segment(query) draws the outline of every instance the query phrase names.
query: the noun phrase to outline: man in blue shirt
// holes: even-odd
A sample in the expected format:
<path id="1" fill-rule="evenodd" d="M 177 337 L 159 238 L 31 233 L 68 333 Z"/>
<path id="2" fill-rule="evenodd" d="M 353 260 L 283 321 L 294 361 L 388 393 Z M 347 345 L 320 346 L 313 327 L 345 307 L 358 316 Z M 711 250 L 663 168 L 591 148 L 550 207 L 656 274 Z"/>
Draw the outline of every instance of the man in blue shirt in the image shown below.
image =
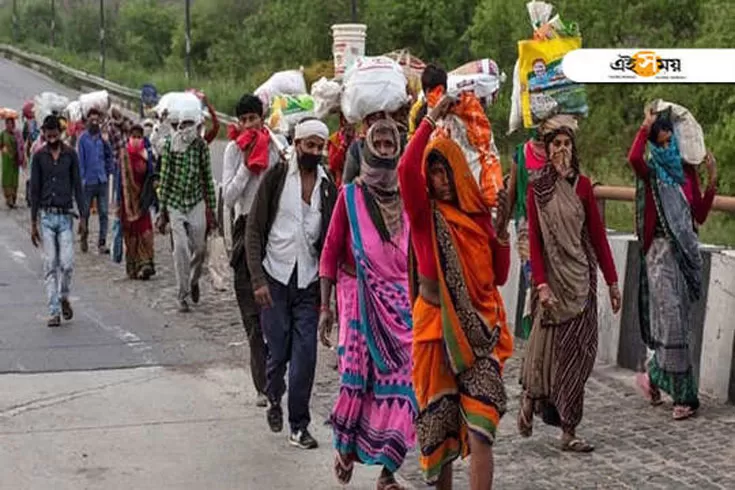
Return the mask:
<path id="1" fill-rule="evenodd" d="M 106 245 L 106 241 L 108 226 L 108 181 L 114 170 L 112 150 L 108 142 L 104 139 L 100 130 L 100 124 L 101 112 L 93 107 L 87 114 L 86 123 L 87 129 L 80 137 L 77 144 L 77 150 L 79 157 L 80 174 L 84 189 L 87 208 L 90 209 L 92 199 L 96 199 L 99 218 L 99 229 L 98 250 L 100 254 L 109 254 L 109 250 Z M 88 252 L 87 233 L 83 233 L 81 239 L 81 249 L 83 253 Z"/>

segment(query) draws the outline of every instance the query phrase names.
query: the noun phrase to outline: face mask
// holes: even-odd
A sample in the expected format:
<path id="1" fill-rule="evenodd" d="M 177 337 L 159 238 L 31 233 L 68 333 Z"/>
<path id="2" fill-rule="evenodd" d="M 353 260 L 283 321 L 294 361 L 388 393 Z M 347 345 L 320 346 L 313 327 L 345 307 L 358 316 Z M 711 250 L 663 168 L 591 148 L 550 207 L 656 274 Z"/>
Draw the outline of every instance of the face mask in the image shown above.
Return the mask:
<path id="1" fill-rule="evenodd" d="M 150 137 L 153 131 L 153 128 L 149 126 L 145 126 L 144 129 L 144 137 Z"/>
<path id="2" fill-rule="evenodd" d="M 566 148 L 562 148 L 555 151 L 552 155 L 552 162 L 555 168 L 560 175 L 564 177 L 567 177 L 571 171 L 571 151 Z"/>
<path id="3" fill-rule="evenodd" d="M 299 167 L 305 170 L 315 170 L 322 160 L 322 156 L 318 154 L 302 153 L 298 158 L 298 163 Z"/>
<path id="4" fill-rule="evenodd" d="M 186 150 L 193 141 L 197 138 L 198 134 L 197 127 L 193 126 L 187 128 L 178 130 L 175 132 L 172 138 L 172 147 L 175 152 L 182 152 Z"/>

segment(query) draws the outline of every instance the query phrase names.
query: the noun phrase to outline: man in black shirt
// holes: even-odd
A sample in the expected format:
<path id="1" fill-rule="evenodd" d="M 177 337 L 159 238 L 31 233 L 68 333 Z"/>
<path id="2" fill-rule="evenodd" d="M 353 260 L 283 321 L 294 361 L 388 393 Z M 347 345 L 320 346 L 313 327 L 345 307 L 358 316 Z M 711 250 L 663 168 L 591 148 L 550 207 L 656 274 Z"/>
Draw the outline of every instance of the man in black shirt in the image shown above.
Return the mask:
<path id="1" fill-rule="evenodd" d="M 69 292 L 73 270 L 74 254 L 73 217 L 73 201 L 75 201 L 81 218 L 79 226 L 80 233 L 85 234 L 88 211 L 84 197 L 77 153 L 70 147 L 62 144 L 59 117 L 51 115 L 44 120 L 42 130 L 46 145 L 33 156 L 31 168 L 31 212 L 32 216 L 31 237 L 33 245 L 37 247 L 42 241 L 44 250 L 44 274 L 50 316 L 48 327 L 56 327 L 61 325 L 61 315 L 68 321 L 74 316 L 69 299 Z M 40 233 L 38 224 L 39 210 L 41 217 Z"/>

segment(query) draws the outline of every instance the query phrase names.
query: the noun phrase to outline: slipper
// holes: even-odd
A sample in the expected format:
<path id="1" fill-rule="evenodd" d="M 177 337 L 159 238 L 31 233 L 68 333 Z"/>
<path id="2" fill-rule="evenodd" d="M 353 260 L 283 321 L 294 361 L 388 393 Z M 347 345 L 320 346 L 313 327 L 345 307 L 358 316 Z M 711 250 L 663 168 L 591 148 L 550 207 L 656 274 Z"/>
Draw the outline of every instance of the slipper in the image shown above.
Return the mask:
<path id="1" fill-rule="evenodd" d="M 562 445 L 562 451 L 566 452 L 587 453 L 594 451 L 594 447 L 582 439 L 577 438 L 573 438 Z"/>
<path id="2" fill-rule="evenodd" d="M 533 432 L 533 402 L 524 397 L 521 401 L 521 405 L 518 412 L 517 422 L 519 434 L 525 438 L 531 437 Z M 526 404 L 531 404 L 530 414 Z"/>
<path id="3" fill-rule="evenodd" d="M 688 406 L 682 405 L 674 406 L 673 413 L 673 419 L 677 421 L 685 420 L 692 417 L 696 415 L 696 410 Z"/>
<path id="4" fill-rule="evenodd" d="M 650 382 L 650 378 L 646 372 L 636 374 L 636 381 L 639 388 L 643 395 L 653 407 L 663 404 L 663 400 L 661 398 L 661 393 L 659 389 Z"/>
<path id="5" fill-rule="evenodd" d="M 407 490 L 406 488 L 398 483 L 393 475 L 389 477 L 382 477 L 378 479 L 376 490 Z"/>
<path id="6" fill-rule="evenodd" d="M 334 466 L 335 477 L 341 485 L 347 485 L 351 480 L 354 469 L 354 461 L 350 461 L 346 464 L 341 454 L 337 453 L 335 457 Z"/>

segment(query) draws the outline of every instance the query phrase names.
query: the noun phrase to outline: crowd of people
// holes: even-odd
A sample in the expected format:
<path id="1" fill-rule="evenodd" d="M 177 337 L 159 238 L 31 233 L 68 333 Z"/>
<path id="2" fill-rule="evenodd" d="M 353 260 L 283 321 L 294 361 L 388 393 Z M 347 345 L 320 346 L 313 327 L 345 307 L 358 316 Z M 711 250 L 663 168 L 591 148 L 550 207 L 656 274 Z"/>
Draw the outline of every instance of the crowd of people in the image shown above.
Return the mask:
<path id="1" fill-rule="evenodd" d="M 310 406 L 319 342 L 338 349 L 339 392 L 329 420 L 333 431 L 334 473 L 340 484 L 349 484 L 356 464 L 380 466 L 378 490 L 400 490 L 395 474 L 415 447 L 427 482 L 445 490 L 452 487 L 452 461 L 470 456 L 471 489 L 492 489 L 494 444 L 499 423 L 508 408 L 503 367 L 514 351 L 514 340 L 500 291 L 513 267 L 520 266 L 528 298 L 524 322 L 528 335 L 521 377 L 523 393 L 517 420 L 520 435 L 532 436 L 534 414 L 561 431 L 562 450 L 587 453 L 595 448 L 575 432 L 583 416 L 585 386 L 598 351 L 597 268 L 601 270 L 615 314 L 622 304 L 616 268 L 589 178 L 583 175 L 577 147 L 578 127 L 575 118 L 557 114 L 540 125 L 514 155 L 508 185 L 489 198 L 459 143 L 438 124 L 461 105 L 476 102 L 446 95 L 447 75 L 439 66 L 429 65 L 422 80 L 424 92 L 433 96 L 396 113 L 372 113 L 356 126 L 341 118 L 339 130 L 330 136 L 327 124 L 313 117 L 300 121 L 291 135 L 276 135 L 264 125 L 265 107 L 258 96 L 244 94 L 235 109 L 238 122 L 229 128 L 222 175 L 224 205 L 234 213 L 232 262 L 235 295 L 249 343 L 251 374 L 269 429 L 281 433 L 284 423 L 283 397 L 287 394 L 289 444 L 306 450 L 319 446 L 310 433 Z M 46 116 L 35 142 L 32 120 L 19 132 L 12 118 L 1 135 L 3 190 L 8 207 L 17 206 L 18 169 L 31 160 L 29 192 L 34 246 L 43 245 L 50 327 L 73 318 L 69 295 L 74 259 L 74 218 L 78 218 L 80 250 L 87 252 L 88 219 L 94 202 L 99 220 L 98 253 L 108 254 L 108 189 L 113 191 L 114 216 L 121 222 L 127 277 L 144 281 L 155 274 L 153 228 L 171 236 L 179 309 L 183 314 L 200 301 L 200 279 L 209 235 L 217 226 L 209 144 L 218 132 L 191 120 L 130 121 L 116 108 L 107 115 L 95 109 L 84 115 L 86 128 L 73 142 L 65 139 L 58 115 Z M 692 417 L 699 405 L 688 340 L 690 304 L 701 295 L 702 267 L 696 229 L 707 219 L 716 190 L 716 160 L 707 153 L 708 183 L 703 195 L 696 169 L 681 159 L 672 122 L 663 114 L 647 113 L 629 154 L 629 162 L 640 183 L 641 297 L 644 340 L 653 353 L 639 383 L 654 406 L 662 403 L 662 391 L 673 397 L 675 420 Z M 521 264 L 511 264 L 509 224 L 515 220 Z"/>

